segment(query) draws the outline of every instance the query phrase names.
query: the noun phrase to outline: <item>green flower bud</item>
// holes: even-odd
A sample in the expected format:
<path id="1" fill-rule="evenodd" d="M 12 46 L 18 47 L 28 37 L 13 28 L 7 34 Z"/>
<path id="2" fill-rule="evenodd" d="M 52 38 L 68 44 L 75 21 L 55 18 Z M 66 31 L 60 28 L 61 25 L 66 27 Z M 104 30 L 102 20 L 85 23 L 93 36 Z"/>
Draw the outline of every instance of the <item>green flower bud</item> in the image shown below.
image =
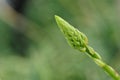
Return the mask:
<path id="1" fill-rule="evenodd" d="M 60 29 L 63 33 L 65 37 L 70 45 L 71 46 L 76 49 L 81 50 L 79 51 L 85 52 L 86 50 L 86 45 L 88 44 L 88 40 L 86 36 L 87 35 L 85 35 L 81 32 L 75 28 L 66 21 L 60 17 L 59 16 L 55 16 L 56 21 Z"/>
<path id="2" fill-rule="evenodd" d="M 86 46 L 86 51 L 90 56 L 90 57 L 98 59 L 101 59 L 101 56 L 95 51 L 94 50 L 92 47 L 88 46 Z"/>

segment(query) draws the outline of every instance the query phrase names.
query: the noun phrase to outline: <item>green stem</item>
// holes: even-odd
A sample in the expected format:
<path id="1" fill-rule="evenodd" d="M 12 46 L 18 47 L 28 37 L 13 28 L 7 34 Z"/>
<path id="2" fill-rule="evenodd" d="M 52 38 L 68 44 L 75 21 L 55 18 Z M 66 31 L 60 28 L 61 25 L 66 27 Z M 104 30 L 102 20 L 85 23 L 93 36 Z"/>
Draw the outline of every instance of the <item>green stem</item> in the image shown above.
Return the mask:
<path id="1" fill-rule="evenodd" d="M 94 51 L 94 49 L 89 46 L 87 46 L 86 49 L 86 51 L 90 58 L 93 59 L 94 62 L 100 67 L 109 75 L 115 80 L 120 80 L 120 77 L 118 73 L 110 66 L 103 61 L 102 61 L 101 57 L 98 53 Z"/>
<path id="2" fill-rule="evenodd" d="M 56 15 L 55 18 L 58 25 L 61 31 L 63 32 L 64 36 L 66 39 L 69 45 L 75 49 L 79 50 L 80 52 L 84 52 L 85 53 L 86 52 L 93 61 L 106 72 L 115 80 L 120 80 L 120 77 L 118 73 L 110 66 L 104 62 L 103 62 L 101 57 L 93 48 L 88 45 L 88 40 L 86 35 L 79 31 L 79 30 L 75 28 L 66 21 L 60 17 Z"/>
<path id="3" fill-rule="evenodd" d="M 100 67 L 109 75 L 115 80 L 120 80 L 120 76 L 119 75 L 112 67 L 108 65 L 104 62 L 101 60 L 93 58 L 93 59 L 98 66 Z"/>

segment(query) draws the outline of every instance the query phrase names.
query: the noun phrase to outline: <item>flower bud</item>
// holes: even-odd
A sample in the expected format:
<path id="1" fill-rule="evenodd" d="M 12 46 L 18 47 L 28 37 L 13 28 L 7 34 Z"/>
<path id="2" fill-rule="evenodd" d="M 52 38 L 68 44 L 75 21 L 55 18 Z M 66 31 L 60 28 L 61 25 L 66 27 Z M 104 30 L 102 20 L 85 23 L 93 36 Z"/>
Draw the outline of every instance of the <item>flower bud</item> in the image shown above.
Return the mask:
<path id="1" fill-rule="evenodd" d="M 86 36 L 87 35 L 85 35 L 77 29 L 75 28 L 66 21 L 60 17 L 59 16 L 55 16 L 56 21 L 60 29 L 63 33 L 68 42 L 72 47 L 81 51 L 84 52 L 86 51 L 86 45 L 88 44 L 88 40 Z"/>

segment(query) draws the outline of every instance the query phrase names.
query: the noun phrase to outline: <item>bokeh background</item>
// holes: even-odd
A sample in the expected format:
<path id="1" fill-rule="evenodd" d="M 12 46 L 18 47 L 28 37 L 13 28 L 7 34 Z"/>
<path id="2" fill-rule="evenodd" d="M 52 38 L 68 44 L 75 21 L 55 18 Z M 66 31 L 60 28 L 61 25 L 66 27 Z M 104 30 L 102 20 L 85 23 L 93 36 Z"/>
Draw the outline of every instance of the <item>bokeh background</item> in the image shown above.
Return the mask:
<path id="1" fill-rule="evenodd" d="M 15 14 L 11 15 L 12 11 L 6 8 L 4 3 L 3 5 L 1 0 L 0 9 L 0 65 L 0 79 L 3 80 L 113 80 L 101 69 L 87 56 L 83 53 L 78 52 L 78 51 L 71 48 L 67 43 L 62 34 L 57 26 L 56 21 L 55 23 L 54 15 L 59 15 L 81 31 L 85 33 L 88 37 L 89 41 L 89 45 L 93 47 L 103 58 L 103 60 L 116 69 L 119 74 L 120 72 L 120 36 L 120 1 L 118 0 L 28 0 L 24 9 L 24 14 Z M 22 33 L 19 36 L 15 36 L 18 32 Z M 15 19 L 15 15 L 19 17 L 19 19 Z M 20 29 L 24 27 L 26 29 Z M 20 23 L 16 25 L 16 23 Z"/>

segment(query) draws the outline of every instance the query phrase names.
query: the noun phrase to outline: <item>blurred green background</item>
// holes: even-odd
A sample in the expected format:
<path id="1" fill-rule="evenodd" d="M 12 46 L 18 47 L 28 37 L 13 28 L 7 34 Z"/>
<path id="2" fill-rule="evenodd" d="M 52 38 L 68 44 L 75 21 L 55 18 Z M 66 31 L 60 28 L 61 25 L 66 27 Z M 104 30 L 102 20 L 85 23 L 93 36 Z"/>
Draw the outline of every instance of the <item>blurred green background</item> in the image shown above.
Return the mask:
<path id="1" fill-rule="evenodd" d="M 67 43 L 59 29 L 55 21 L 54 16 L 56 14 L 60 16 L 66 20 L 71 24 L 87 35 L 89 40 L 89 45 L 93 47 L 103 58 L 103 60 L 113 67 L 120 73 L 120 36 L 119 38 L 120 30 L 120 1 L 118 0 L 29 0 L 25 8 L 25 12 L 24 17 L 29 20 L 28 24 L 34 23 L 34 24 L 29 30 L 29 25 L 26 34 L 24 31 L 23 33 L 25 37 L 27 44 L 25 44 L 29 48 L 25 48 L 26 55 L 27 53 L 26 57 L 22 57 L 15 51 L 11 47 L 10 43 L 13 37 L 13 33 L 12 35 L 11 30 L 12 28 L 5 22 L 1 19 L 0 20 L 0 76 L 1 80 L 113 80 L 101 69 L 87 56 L 83 53 L 81 53 L 71 48 Z M 17 45 L 17 40 L 16 43 Z"/>

